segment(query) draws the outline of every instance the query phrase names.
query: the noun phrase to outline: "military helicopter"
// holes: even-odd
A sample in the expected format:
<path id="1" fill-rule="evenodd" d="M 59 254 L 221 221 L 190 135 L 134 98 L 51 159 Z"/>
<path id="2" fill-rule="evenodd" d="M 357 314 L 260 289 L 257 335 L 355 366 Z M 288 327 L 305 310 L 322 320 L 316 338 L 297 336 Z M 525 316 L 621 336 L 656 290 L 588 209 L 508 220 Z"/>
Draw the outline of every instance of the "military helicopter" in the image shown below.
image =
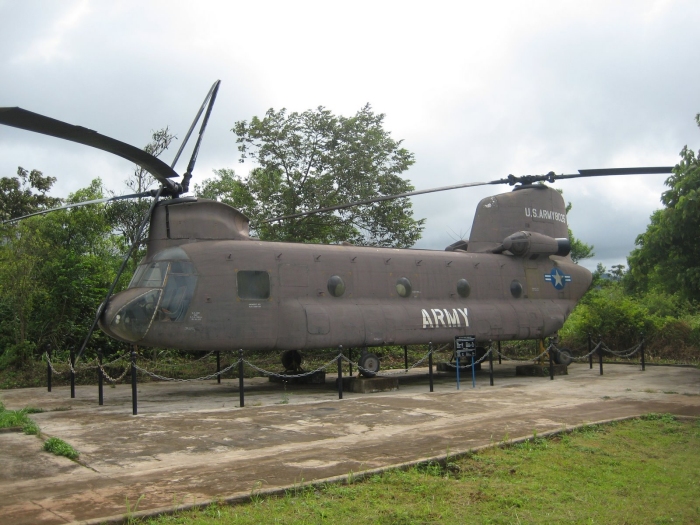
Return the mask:
<path id="1" fill-rule="evenodd" d="M 283 363 L 294 362 L 300 350 L 339 347 L 364 349 L 359 362 L 362 374 L 373 376 L 379 369 L 379 358 L 367 350 L 379 346 L 451 343 L 457 335 L 474 336 L 482 349 L 488 341 L 542 339 L 557 333 L 591 283 L 591 272 L 571 261 L 565 204 L 561 194 L 543 183 L 569 178 L 635 174 L 671 173 L 672 167 L 654 167 L 581 170 L 577 173 L 513 176 L 488 182 L 468 183 L 385 196 L 273 219 L 283 220 L 375 202 L 461 188 L 501 184 L 514 186 L 512 191 L 483 199 L 477 207 L 469 240 L 455 242 L 443 251 L 261 241 L 250 235 L 249 219 L 237 209 L 216 201 L 186 196 L 200 144 L 219 86 L 219 80 L 211 88 L 171 166 L 137 148 L 79 126 L 75 126 L 18 108 L 0 108 L 0 123 L 84 144 L 124 157 L 150 172 L 160 182 L 160 189 L 80 204 L 147 196 L 154 197 L 149 212 L 104 302 L 99 307 L 95 322 L 108 336 L 127 343 L 195 351 L 259 349 L 283 351 Z M 149 221 L 146 252 L 126 290 L 112 295 L 117 282 Z M 173 168 L 206 105 L 206 112 L 190 162 L 179 183 L 172 180 L 181 177 Z M 83 353 L 92 329 L 81 347 L 78 357 Z"/>

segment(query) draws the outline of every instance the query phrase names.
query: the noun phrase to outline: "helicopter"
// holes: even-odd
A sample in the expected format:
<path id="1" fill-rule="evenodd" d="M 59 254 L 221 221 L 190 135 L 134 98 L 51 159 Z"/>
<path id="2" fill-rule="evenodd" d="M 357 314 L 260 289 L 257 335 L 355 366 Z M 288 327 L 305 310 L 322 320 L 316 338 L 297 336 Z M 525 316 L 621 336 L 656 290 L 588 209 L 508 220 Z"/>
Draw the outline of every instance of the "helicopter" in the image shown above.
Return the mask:
<path id="1" fill-rule="evenodd" d="M 469 240 L 460 240 L 442 250 L 384 248 L 346 244 L 328 245 L 264 241 L 250 235 L 250 220 L 238 210 L 218 201 L 186 196 L 200 144 L 219 88 L 219 80 L 211 88 L 171 166 L 144 151 L 91 130 L 17 108 L 0 108 L 0 123 L 87 145 L 128 159 L 151 173 L 161 185 L 157 190 L 68 205 L 56 209 L 136 197 L 153 197 L 153 202 L 79 352 L 78 360 L 96 326 L 113 339 L 132 344 L 174 348 L 187 351 L 229 350 L 233 348 L 279 351 L 286 369 L 299 365 L 299 351 L 334 347 L 361 348 L 360 372 L 370 378 L 379 371 L 380 360 L 370 349 L 387 345 L 446 344 L 461 336 L 473 336 L 481 353 L 490 341 L 541 339 L 557 334 L 593 280 L 589 270 L 571 261 L 565 203 L 560 193 L 543 183 L 561 179 L 615 175 L 671 173 L 672 167 L 652 167 L 581 170 L 577 173 L 513 176 L 487 182 L 475 182 L 384 196 L 271 219 L 284 220 L 392 199 L 474 186 L 508 184 L 513 191 L 483 198 L 476 209 Z M 112 294 L 147 225 L 146 253 L 125 290 Z M 173 168 L 206 106 L 206 110 L 191 160 L 182 178 Z M 567 365 L 567 355 L 554 356 Z"/>

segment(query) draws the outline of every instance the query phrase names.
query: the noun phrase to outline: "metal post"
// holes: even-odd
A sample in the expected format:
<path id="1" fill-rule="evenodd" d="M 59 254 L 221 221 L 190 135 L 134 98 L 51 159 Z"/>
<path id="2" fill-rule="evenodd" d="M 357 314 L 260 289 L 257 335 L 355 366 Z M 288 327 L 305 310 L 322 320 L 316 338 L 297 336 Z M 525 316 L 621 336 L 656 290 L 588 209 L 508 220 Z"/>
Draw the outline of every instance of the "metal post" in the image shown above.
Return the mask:
<path id="1" fill-rule="evenodd" d="M 339 347 L 339 354 L 337 358 L 337 364 L 338 376 L 337 380 L 338 396 L 339 399 L 343 399 L 343 393 L 342 370 L 342 344 Z"/>
<path id="2" fill-rule="evenodd" d="M 71 366 L 70 377 L 70 384 L 71 398 L 75 398 L 75 372 L 74 368 L 75 364 L 74 356 L 74 352 L 72 349 L 70 352 L 70 358 L 69 356 Z"/>
<path id="3" fill-rule="evenodd" d="M 549 349 L 548 347 L 549 363 L 550 380 L 554 380 L 553 357 L 553 352 L 551 348 L 551 343 Z"/>
<path id="4" fill-rule="evenodd" d="M 592 347 L 592 343 L 590 333 L 589 333 L 587 338 L 588 344 L 589 364 L 589 369 L 592 369 L 593 362 Z"/>
<path id="5" fill-rule="evenodd" d="M 600 375 L 603 375 L 603 353 L 602 346 L 601 341 L 602 343 L 602 338 L 599 334 L 599 343 L 600 345 L 598 349 L 599 361 Z"/>
<path id="6" fill-rule="evenodd" d="M 489 361 L 490 381 L 490 386 L 494 386 L 493 365 L 493 356 L 492 347 L 490 344 L 489 351 Z M 500 341 L 499 344 L 500 346 Z"/>
<path id="7" fill-rule="evenodd" d="M 502 364 L 501 357 L 501 341 L 498 341 L 498 364 L 500 365 Z"/>
<path id="8" fill-rule="evenodd" d="M 47 353 L 48 358 L 47 363 L 47 388 L 48 392 L 52 392 L 52 378 L 51 359 L 52 355 L 51 354 L 51 346 L 49 345 L 48 344 Z"/>
<path id="9" fill-rule="evenodd" d="M 642 371 L 645 371 L 645 355 L 644 351 L 645 343 L 645 338 L 643 333 L 641 334 L 642 340 L 640 346 L 641 357 L 641 361 Z"/>
<path id="10" fill-rule="evenodd" d="M 353 372 L 352 365 L 352 348 L 349 348 L 348 351 L 349 353 L 348 358 L 349 376 L 352 376 Z"/>
<path id="11" fill-rule="evenodd" d="M 456 376 L 457 390 L 461 389 L 460 388 L 460 366 L 459 357 L 457 354 L 456 359 Z"/>
<path id="12" fill-rule="evenodd" d="M 244 372 L 243 353 L 243 349 L 239 349 L 239 368 L 238 372 L 239 378 L 239 404 L 240 408 L 244 408 Z"/>
<path id="13" fill-rule="evenodd" d="M 473 388 L 475 388 L 475 356 L 473 352 L 472 354 L 471 361 L 472 381 Z"/>
<path id="14" fill-rule="evenodd" d="M 432 342 L 430 342 L 429 345 L 429 391 L 432 392 L 434 391 L 433 378 L 433 358 L 432 351 L 433 349 Z"/>
<path id="15" fill-rule="evenodd" d="M 102 369 L 103 357 L 102 350 L 98 350 L 98 371 L 97 369 L 98 375 L 98 400 L 99 406 L 103 406 L 103 373 Z"/>
<path id="16" fill-rule="evenodd" d="M 221 382 L 221 376 L 220 372 L 221 370 L 220 355 L 220 351 L 216 351 L 217 374 L 217 383 L 220 384 Z"/>
<path id="17" fill-rule="evenodd" d="M 404 355 L 405 367 L 405 371 L 408 372 L 408 358 L 407 349 L 407 345 L 404 345 Z"/>
<path id="18" fill-rule="evenodd" d="M 136 352 L 132 348 L 131 355 L 131 372 L 132 394 L 132 415 L 138 415 L 137 402 L 137 381 L 136 358 Z"/>

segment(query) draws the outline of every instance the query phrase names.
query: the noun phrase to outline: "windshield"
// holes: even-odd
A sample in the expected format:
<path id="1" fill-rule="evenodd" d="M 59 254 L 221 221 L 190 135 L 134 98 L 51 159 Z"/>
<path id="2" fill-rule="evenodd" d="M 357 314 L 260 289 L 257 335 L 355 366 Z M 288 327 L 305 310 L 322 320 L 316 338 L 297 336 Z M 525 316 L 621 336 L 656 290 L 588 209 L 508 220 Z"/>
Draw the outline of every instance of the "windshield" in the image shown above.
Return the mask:
<path id="1" fill-rule="evenodd" d="M 123 292 L 130 298 L 120 306 L 116 314 L 110 321 L 109 330 L 118 337 L 130 342 L 136 342 L 144 338 L 154 322 L 177 322 L 185 320 L 197 283 L 197 277 L 194 267 L 182 248 L 170 248 L 158 253 L 150 263 L 139 265 L 129 285 L 129 289 L 144 289 L 131 292 Z"/>

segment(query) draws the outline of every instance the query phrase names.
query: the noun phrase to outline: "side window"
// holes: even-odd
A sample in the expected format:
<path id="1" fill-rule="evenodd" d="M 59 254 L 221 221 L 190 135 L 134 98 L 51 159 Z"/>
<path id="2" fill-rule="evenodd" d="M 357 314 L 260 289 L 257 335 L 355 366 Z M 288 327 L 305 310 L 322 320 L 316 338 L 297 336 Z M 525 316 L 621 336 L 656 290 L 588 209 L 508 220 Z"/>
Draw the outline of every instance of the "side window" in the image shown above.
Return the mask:
<path id="1" fill-rule="evenodd" d="M 241 299 L 268 299 L 270 295 L 270 281 L 268 271 L 238 271 L 237 276 L 237 281 L 238 297 Z"/>

